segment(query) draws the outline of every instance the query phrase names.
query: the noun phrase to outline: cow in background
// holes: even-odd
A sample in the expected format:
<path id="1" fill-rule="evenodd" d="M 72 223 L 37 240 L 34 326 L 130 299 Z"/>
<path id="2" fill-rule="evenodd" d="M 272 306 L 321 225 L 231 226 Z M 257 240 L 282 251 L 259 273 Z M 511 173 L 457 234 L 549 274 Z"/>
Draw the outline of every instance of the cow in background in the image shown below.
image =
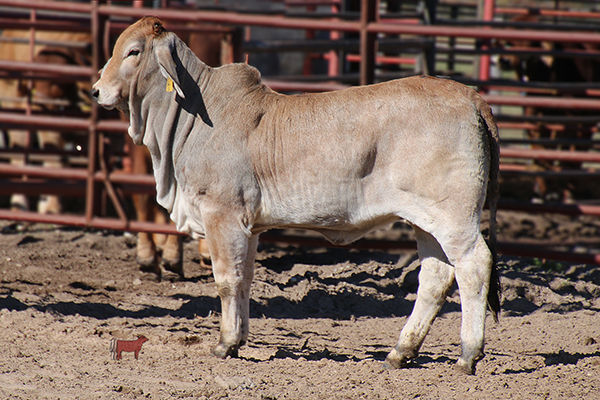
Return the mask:
<path id="1" fill-rule="evenodd" d="M 60 82 L 49 80 L 34 80 L 30 88 L 26 81 L 14 79 L 0 79 L 0 92 L 3 98 L 2 107 L 12 109 L 25 109 L 26 103 L 25 98 L 31 89 L 32 109 L 53 112 L 67 112 L 81 109 L 82 103 L 90 105 L 90 87 L 89 82 Z M 89 46 L 77 45 L 83 43 L 91 43 L 91 35 L 84 33 L 57 32 L 37 31 L 35 40 L 40 44 L 34 46 L 34 62 L 64 65 L 91 65 L 91 54 Z M 4 30 L 1 37 L 15 41 L 0 42 L 0 58 L 8 60 L 26 62 L 30 61 L 29 32 L 21 30 Z M 38 130 L 36 138 L 41 149 L 64 149 L 66 144 L 65 136 L 59 132 L 46 130 Z M 38 212 L 45 214 L 59 214 L 61 210 L 61 203 L 57 195 L 42 195 L 38 203 Z M 10 148 L 26 148 L 28 133 L 23 130 L 10 129 L 7 133 Z M 29 206 L 27 196 L 20 194 L 12 194 L 10 203 L 13 210 L 28 210 Z M 64 161 L 60 159 L 46 160 L 43 165 L 49 167 L 64 167 Z M 11 164 L 22 165 L 24 161 L 20 158 L 11 158 Z M 43 42 L 64 43 L 64 46 L 50 45 L 44 45 Z M 64 100 L 59 104 L 53 103 L 52 100 Z"/>
<path id="2" fill-rule="evenodd" d="M 554 83 L 585 83 L 600 82 L 600 59 L 554 55 L 503 55 L 500 59 L 500 66 L 506 70 L 513 70 L 520 82 Z M 574 122 L 565 124 L 564 129 L 552 128 L 542 122 L 535 122 L 535 127 L 527 130 L 528 137 L 533 140 L 548 140 L 574 139 L 583 141 L 590 140 L 598 122 L 581 117 L 597 116 L 597 111 L 543 108 L 529 106 L 524 108 L 524 116 L 531 117 L 557 116 L 572 117 Z M 572 180 L 558 179 L 548 180 L 537 176 L 534 189 L 534 196 L 540 201 L 556 201 L 571 202 L 576 197 L 585 196 L 588 189 L 585 184 L 580 184 Z M 525 40 L 499 43 L 502 47 L 527 48 L 561 52 L 578 51 L 600 51 L 598 45 L 576 43 L 540 42 Z M 557 171 L 567 169 L 581 169 L 581 163 L 540 160 L 535 160 L 536 168 L 543 171 Z M 556 145 L 534 144 L 531 148 L 556 149 L 587 150 L 590 146 L 572 144 L 562 145 L 557 143 Z M 571 88 L 554 94 L 563 97 L 587 97 L 586 89 L 576 90 Z M 539 17 L 529 15 L 515 18 L 514 22 L 539 23 Z M 528 93 L 532 96 L 541 94 Z"/>
<path id="3" fill-rule="evenodd" d="M 147 278 L 153 280 L 159 279 L 178 280 L 184 277 L 183 264 L 182 237 L 178 235 L 165 235 L 146 233 L 139 233 L 136 252 L 138 265 Z M 34 103 L 39 100 L 67 100 L 63 106 L 45 105 L 43 109 L 54 112 L 64 112 L 81 109 L 82 104 L 89 108 L 91 87 L 89 82 L 59 82 L 48 80 L 35 80 L 31 89 Z M 190 33 L 185 38 L 196 53 L 215 67 L 232 58 L 232 37 L 224 31 L 214 32 L 214 26 L 206 26 L 206 30 L 198 33 Z M 90 65 L 90 46 L 53 46 L 35 45 L 34 50 L 34 62 L 41 63 L 72 65 Z M 22 39 L 22 42 L 0 42 L 0 58 L 26 62 L 30 60 L 30 48 L 25 39 L 29 39 L 29 32 L 21 30 L 6 30 L 2 32 L 3 37 Z M 169 218 L 165 211 L 157 205 L 154 195 L 133 195 L 134 206 L 137 220 L 167 223 Z M 30 89 L 24 81 L 0 79 L 0 92 L 7 100 L 2 102 L 2 107 L 12 109 L 24 109 L 26 105 L 22 100 Z M 39 30 L 36 34 L 36 42 L 73 43 L 91 43 L 91 35 L 84 33 L 45 32 Z M 132 146 L 133 173 L 152 174 L 149 152 L 145 147 Z M 54 131 L 40 131 L 36 133 L 40 148 L 64 149 L 66 142 L 64 134 Z M 60 198 L 55 195 L 42 195 L 38 204 L 38 213 L 59 214 L 62 210 Z M 21 130 L 8 130 L 9 147 L 22 148 L 26 146 L 28 132 Z M 15 193 L 11 198 L 11 208 L 15 211 L 29 209 L 27 196 Z M 210 265 L 210 257 L 205 240 L 199 240 L 200 263 L 204 266 Z M 64 167 L 64 161 L 60 159 L 44 162 L 47 167 Z M 23 164 L 23 159 L 15 158 L 10 161 L 15 164 Z"/>

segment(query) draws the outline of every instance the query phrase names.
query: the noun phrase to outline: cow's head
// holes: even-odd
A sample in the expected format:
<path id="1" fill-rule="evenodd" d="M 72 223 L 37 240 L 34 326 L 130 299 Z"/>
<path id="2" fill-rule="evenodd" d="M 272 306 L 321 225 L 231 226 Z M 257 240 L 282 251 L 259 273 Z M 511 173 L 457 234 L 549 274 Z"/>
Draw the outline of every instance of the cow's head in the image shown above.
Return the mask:
<path id="1" fill-rule="evenodd" d="M 101 71 L 101 77 L 93 86 L 92 94 L 101 106 L 108 109 L 117 108 L 121 110 L 129 110 L 132 96 L 137 98 L 145 96 L 154 84 L 156 86 L 156 79 L 152 79 L 156 74 L 157 68 L 166 79 L 170 81 L 180 97 L 184 97 L 172 55 L 177 37 L 172 33 L 165 30 L 161 21 L 155 17 L 144 17 L 126 29 L 119 37 L 115 45 L 112 56 Z"/>

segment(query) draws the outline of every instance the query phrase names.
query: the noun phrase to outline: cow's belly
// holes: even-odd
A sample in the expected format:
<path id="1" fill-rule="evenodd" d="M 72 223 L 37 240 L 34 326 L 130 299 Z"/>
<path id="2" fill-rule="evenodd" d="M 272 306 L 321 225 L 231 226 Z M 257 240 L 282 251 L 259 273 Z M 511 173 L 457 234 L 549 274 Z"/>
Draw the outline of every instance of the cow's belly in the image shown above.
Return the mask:
<path id="1" fill-rule="evenodd" d="M 297 228 L 313 230 L 322 234 L 330 241 L 335 244 L 347 244 L 359 239 L 370 232 L 397 220 L 398 216 L 393 209 L 388 207 L 384 204 L 369 200 L 369 196 L 363 195 L 363 188 L 358 184 L 349 188 L 343 185 L 335 186 L 329 186 L 336 189 L 311 188 L 299 193 L 288 194 L 285 198 L 279 194 L 278 198 L 274 199 L 263 195 L 261 206 L 254 223 L 254 230 L 258 232 L 274 228 Z"/>

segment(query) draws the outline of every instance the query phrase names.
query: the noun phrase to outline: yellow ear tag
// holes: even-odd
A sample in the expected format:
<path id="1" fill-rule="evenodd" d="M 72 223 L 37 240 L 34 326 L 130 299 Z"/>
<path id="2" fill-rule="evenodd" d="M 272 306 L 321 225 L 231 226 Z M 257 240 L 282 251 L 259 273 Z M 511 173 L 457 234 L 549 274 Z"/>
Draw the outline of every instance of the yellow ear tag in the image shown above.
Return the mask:
<path id="1" fill-rule="evenodd" d="M 172 92 L 173 90 L 173 80 L 169 77 L 167 80 L 166 87 L 166 91 L 168 92 Z"/>

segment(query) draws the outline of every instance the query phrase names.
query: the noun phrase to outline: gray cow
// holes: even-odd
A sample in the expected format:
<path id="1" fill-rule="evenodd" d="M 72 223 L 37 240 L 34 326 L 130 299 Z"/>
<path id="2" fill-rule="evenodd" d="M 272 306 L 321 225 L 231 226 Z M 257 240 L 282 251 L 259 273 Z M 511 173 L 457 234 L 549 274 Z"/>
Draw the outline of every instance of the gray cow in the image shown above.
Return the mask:
<path id="1" fill-rule="evenodd" d="M 119 38 L 93 93 L 102 107 L 122 109 L 130 114 L 129 133 L 136 144 L 149 147 L 156 177 L 158 202 L 167 209 L 180 231 L 207 239 L 213 263 L 213 270 L 222 306 L 221 338 L 211 352 L 219 357 L 235 356 L 248 337 L 250 291 L 259 233 L 272 228 L 290 227 L 316 230 L 335 244 L 348 244 L 376 228 L 402 218 L 414 225 L 421 262 L 420 284 L 414 309 L 387 360 L 388 366 L 403 367 L 416 355 L 455 278 L 459 286 L 462 306 L 461 355 L 456 367 L 473 375 L 477 361 L 483 357 L 486 298 L 495 316 L 499 310 L 497 274 L 495 264 L 495 213 L 498 179 L 498 133 L 489 107 L 473 90 L 452 81 L 420 76 L 330 93 L 287 96 L 274 92 L 261 83 L 259 71 L 246 64 L 234 64 L 212 69 L 199 60 L 176 35 L 165 30 L 159 18 L 146 17 L 129 27 Z M 491 215 L 489 248 L 480 231 L 480 219 L 489 185 Z"/>

